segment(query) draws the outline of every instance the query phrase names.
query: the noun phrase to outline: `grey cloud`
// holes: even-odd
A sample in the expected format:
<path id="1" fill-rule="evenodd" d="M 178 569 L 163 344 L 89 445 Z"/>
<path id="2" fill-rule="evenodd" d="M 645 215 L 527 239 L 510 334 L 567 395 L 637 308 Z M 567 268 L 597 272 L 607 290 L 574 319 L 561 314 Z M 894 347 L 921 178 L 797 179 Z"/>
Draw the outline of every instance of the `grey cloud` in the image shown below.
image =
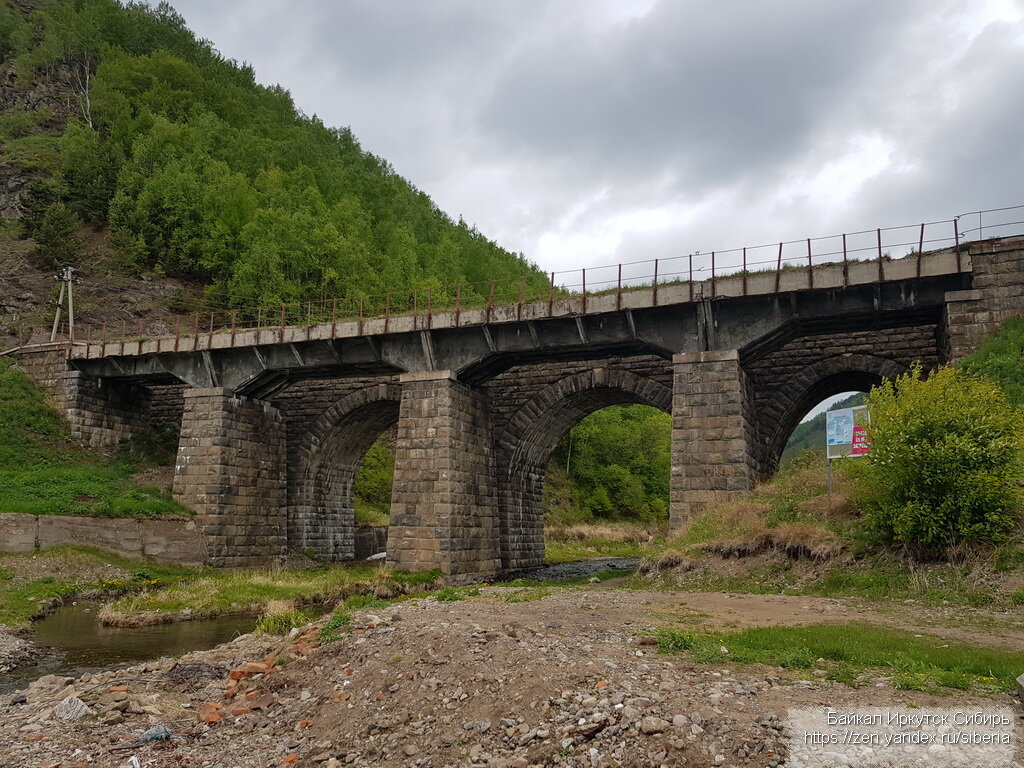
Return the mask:
<path id="1" fill-rule="evenodd" d="M 667 171 L 676 175 L 681 189 L 706 190 L 742 177 L 769 171 L 803 151 L 823 117 L 839 105 L 864 64 L 893 44 L 905 20 L 914 14 L 914 4 L 789 2 L 783 14 L 776 3 L 740 4 L 703 0 L 693 3 L 661 2 L 650 15 L 600 39 L 585 37 L 558 40 L 524 53 L 503 75 L 481 115 L 481 126 L 497 143 L 530 162 L 562 162 L 583 167 L 591 177 L 636 181 Z"/>

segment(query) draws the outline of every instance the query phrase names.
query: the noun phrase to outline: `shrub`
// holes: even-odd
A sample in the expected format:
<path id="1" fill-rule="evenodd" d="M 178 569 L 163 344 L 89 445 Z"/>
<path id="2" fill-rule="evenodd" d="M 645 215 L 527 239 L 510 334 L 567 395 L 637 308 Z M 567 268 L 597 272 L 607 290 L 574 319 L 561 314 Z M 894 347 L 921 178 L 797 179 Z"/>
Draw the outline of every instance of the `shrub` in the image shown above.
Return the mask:
<path id="1" fill-rule="evenodd" d="M 81 226 L 81 221 L 74 212 L 62 203 L 55 203 L 47 208 L 35 233 L 36 247 L 35 253 L 38 264 L 45 268 L 53 268 L 76 263 L 81 247 L 78 232 Z"/>
<path id="2" fill-rule="evenodd" d="M 875 388 L 871 391 L 869 434 L 873 443 L 865 473 L 869 488 L 862 501 L 875 530 L 882 538 L 925 551 L 943 550 L 955 544 L 1004 541 L 1019 524 L 1022 496 L 1019 480 L 1024 462 L 1024 418 L 995 383 L 968 371 L 952 368 L 941 368 L 925 379 L 919 368 Z"/>

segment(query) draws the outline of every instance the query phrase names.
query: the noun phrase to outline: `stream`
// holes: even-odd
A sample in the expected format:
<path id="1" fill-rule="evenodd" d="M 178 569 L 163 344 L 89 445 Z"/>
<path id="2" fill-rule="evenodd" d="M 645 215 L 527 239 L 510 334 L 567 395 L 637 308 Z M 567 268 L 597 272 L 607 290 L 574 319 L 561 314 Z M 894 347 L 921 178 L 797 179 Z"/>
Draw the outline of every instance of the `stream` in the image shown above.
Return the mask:
<path id="1" fill-rule="evenodd" d="M 34 624 L 31 639 L 40 649 L 36 662 L 17 667 L 0 677 L 0 693 L 16 690 L 47 674 L 56 674 L 75 677 L 100 670 L 122 667 L 167 656 L 178 656 L 192 651 L 208 649 L 252 631 L 258 617 L 251 614 L 222 616 L 210 619 L 179 622 L 140 627 L 112 627 L 103 625 L 98 621 L 99 602 L 77 601 L 66 604 Z M 505 579 L 520 578 L 557 581 L 590 577 L 605 570 L 621 570 L 624 576 L 637 567 L 637 558 L 595 558 L 581 561 L 543 566 L 506 575 Z"/>
<path id="2" fill-rule="evenodd" d="M 211 619 L 180 622 L 141 627 L 110 627 L 102 625 L 96 617 L 101 604 L 85 601 L 79 601 L 65 605 L 33 624 L 33 633 L 30 639 L 39 647 L 40 653 L 36 663 L 18 666 L 0 678 L 0 693 L 24 687 L 39 677 L 49 674 L 57 674 L 76 677 L 86 673 L 129 665 L 166 656 L 178 656 L 191 651 L 208 649 L 251 631 L 258 617 L 250 614 L 223 616 Z"/>

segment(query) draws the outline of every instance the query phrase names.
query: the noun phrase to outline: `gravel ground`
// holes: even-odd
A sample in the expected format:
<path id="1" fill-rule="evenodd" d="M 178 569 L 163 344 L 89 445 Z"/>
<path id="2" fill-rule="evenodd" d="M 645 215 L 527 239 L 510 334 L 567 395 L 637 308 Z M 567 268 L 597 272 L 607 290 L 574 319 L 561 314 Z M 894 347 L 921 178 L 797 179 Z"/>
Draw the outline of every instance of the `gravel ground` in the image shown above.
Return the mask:
<path id="1" fill-rule="evenodd" d="M 444 604 L 432 598 L 396 603 L 378 611 L 357 613 L 354 625 L 337 642 L 317 647 L 318 623 L 288 638 L 245 637 L 211 650 L 77 679 L 51 677 L 40 679 L 18 697 L 0 703 L 0 766 L 203 766 L 207 768 L 252 768 L 260 766 L 495 766 L 499 768 L 558 765 L 597 768 L 641 766 L 779 766 L 787 756 L 780 725 L 789 707 L 810 705 L 979 707 L 1020 706 L 1012 697 L 939 696 L 894 690 L 886 678 L 875 678 L 860 690 L 770 667 L 733 669 L 690 664 L 681 656 L 659 655 L 638 633 L 658 624 L 677 596 L 596 587 L 557 589 L 540 599 L 509 603 L 509 589 L 486 588 L 480 597 Z M 796 598 L 810 616 L 824 611 L 813 599 Z"/>
<path id="2" fill-rule="evenodd" d="M 30 662 L 37 656 L 38 652 L 34 644 L 4 626 L 0 624 L 0 674 L 6 673 L 16 666 Z"/>

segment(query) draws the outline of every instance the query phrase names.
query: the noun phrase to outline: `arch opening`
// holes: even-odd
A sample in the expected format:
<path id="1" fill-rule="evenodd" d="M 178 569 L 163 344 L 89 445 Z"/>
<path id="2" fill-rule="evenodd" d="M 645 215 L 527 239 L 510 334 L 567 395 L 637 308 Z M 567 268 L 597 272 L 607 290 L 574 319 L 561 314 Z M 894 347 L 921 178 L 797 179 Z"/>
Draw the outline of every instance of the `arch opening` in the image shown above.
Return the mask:
<path id="1" fill-rule="evenodd" d="M 320 560 L 335 561 L 353 559 L 356 555 L 356 482 L 365 458 L 394 429 L 399 417 L 399 392 L 393 387 L 376 387 L 347 397 L 325 412 L 303 439 L 295 472 L 289 484 L 293 501 L 289 505 L 288 543 L 290 549 Z M 375 489 L 377 497 L 386 492 L 390 497 L 389 476 L 388 487 Z M 365 492 L 365 474 L 359 488 Z"/>
<path id="2" fill-rule="evenodd" d="M 545 557 L 544 524 L 545 520 L 544 489 L 550 459 L 565 436 L 586 417 L 609 406 L 642 405 L 671 414 L 671 390 L 656 381 L 624 372 L 599 369 L 563 379 L 534 398 L 515 415 L 498 441 L 499 465 L 504 468 L 500 474 L 502 562 L 504 570 L 515 570 L 542 565 Z"/>
<path id="3" fill-rule="evenodd" d="M 759 410 L 758 419 L 764 476 L 769 476 L 778 470 L 785 450 L 792 436 L 806 416 L 826 401 L 843 393 L 866 393 L 886 379 L 893 378 L 907 370 L 907 366 L 892 360 L 871 355 L 841 355 L 823 359 L 807 367 L 768 394 Z M 823 429 L 823 418 L 819 421 Z"/>

